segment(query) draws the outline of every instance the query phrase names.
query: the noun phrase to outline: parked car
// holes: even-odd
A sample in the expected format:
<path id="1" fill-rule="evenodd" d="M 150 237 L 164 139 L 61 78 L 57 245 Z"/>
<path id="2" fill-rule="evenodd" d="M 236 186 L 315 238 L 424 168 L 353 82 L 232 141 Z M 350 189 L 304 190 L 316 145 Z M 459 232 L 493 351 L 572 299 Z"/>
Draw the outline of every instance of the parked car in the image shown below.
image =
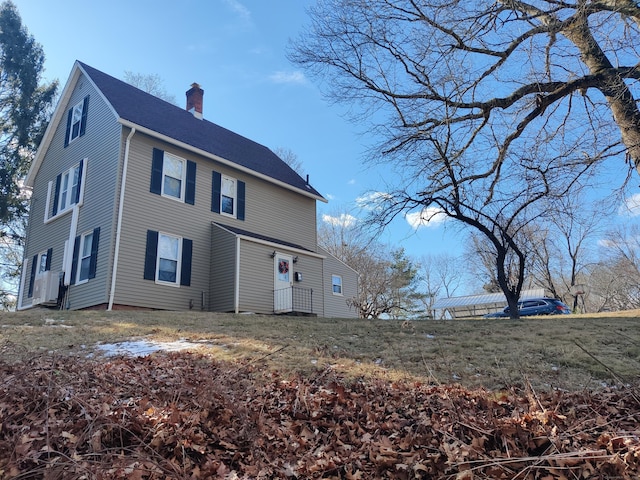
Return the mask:
<path id="1" fill-rule="evenodd" d="M 571 312 L 570 308 L 560 300 L 546 297 L 540 298 L 528 299 L 518 302 L 518 308 L 520 316 L 546 315 L 557 314 L 570 314 Z M 491 318 L 510 317 L 510 311 L 508 306 L 501 311 L 484 315 L 484 318 Z"/>

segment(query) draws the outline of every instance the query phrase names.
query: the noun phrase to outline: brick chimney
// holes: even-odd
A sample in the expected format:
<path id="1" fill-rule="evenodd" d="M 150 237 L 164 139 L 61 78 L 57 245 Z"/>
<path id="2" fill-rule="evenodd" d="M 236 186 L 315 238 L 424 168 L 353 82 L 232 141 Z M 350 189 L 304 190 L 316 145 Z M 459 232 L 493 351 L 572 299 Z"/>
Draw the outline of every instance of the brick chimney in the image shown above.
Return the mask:
<path id="1" fill-rule="evenodd" d="M 186 110 L 192 113 L 196 118 L 201 119 L 203 118 L 203 98 L 204 90 L 200 88 L 199 83 L 193 83 L 190 88 L 186 93 Z"/>

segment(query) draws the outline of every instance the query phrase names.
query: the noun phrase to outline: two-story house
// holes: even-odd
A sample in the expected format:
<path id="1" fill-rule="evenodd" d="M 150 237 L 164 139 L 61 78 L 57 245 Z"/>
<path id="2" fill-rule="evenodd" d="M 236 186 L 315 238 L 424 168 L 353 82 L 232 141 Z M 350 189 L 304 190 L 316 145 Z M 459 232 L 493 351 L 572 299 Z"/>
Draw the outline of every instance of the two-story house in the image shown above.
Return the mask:
<path id="1" fill-rule="evenodd" d="M 26 180 L 26 186 L 33 188 L 18 309 L 42 305 L 70 309 L 100 309 L 139 308 L 175 310 L 194 309 L 225 312 L 302 313 L 330 317 L 354 317 L 358 314 L 347 302 L 357 294 L 357 273 L 317 246 L 316 203 L 325 198 L 267 147 L 203 119 L 203 91 L 196 83 L 187 91 L 186 110 L 171 104 L 80 62 L 76 61 Z"/>

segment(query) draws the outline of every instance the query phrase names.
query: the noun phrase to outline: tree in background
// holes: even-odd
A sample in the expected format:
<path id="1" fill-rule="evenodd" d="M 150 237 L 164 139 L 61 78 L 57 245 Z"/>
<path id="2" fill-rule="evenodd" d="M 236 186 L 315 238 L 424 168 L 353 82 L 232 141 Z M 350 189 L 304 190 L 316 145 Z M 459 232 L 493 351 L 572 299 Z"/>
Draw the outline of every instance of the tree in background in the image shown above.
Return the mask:
<path id="1" fill-rule="evenodd" d="M 15 5 L 8 1 L 0 4 L 0 213 L 0 256 L 0 268 L 3 280 L 0 302 L 5 306 L 11 305 L 17 294 L 17 283 L 10 281 L 20 269 L 24 231 L 23 225 L 28 206 L 28 197 L 21 189 L 21 183 L 27 173 L 50 118 L 51 109 L 57 90 L 57 82 L 43 85 L 41 77 L 44 69 L 44 54 L 42 48 L 23 26 Z"/>
<path id="2" fill-rule="evenodd" d="M 164 82 L 160 76 L 156 74 L 147 74 L 135 73 L 131 71 L 124 71 L 124 81 L 135 87 L 170 103 L 177 105 L 175 96 L 167 92 L 164 86 Z"/>
<path id="3" fill-rule="evenodd" d="M 561 299 L 570 306 L 574 312 L 578 310 L 581 291 L 579 285 L 587 282 L 590 272 L 589 266 L 594 261 L 594 254 L 589 245 L 604 225 L 606 219 L 594 213 L 603 210 L 595 204 L 588 204 L 580 194 L 562 199 L 559 203 L 561 208 L 544 223 L 537 224 L 532 232 L 531 263 L 529 273 L 535 280 L 536 285 L 544 288 L 552 297 Z"/>
<path id="4" fill-rule="evenodd" d="M 632 0 L 579 2 L 463 1 L 322 0 L 310 10 L 312 24 L 293 45 L 289 58 L 323 83 L 331 100 L 347 102 L 359 123 L 368 118 L 372 134 L 382 140 L 373 158 L 397 168 L 398 185 L 378 197 L 382 200 L 372 220 L 385 227 L 398 214 L 417 211 L 428 216 L 438 211 L 483 236 L 494 258 L 495 280 L 505 295 L 513 316 L 517 316 L 516 304 L 523 286 L 527 262 L 526 233 L 532 221 L 547 218 L 554 202 L 570 194 L 613 157 L 624 174 L 631 168 L 620 160 L 626 157 L 631 167 L 640 164 L 640 114 L 635 99 L 637 86 L 640 7 Z"/>
<path id="5" fill-rule="evenodd" d="M 612 311 L 634 309 L 640 308 L 640 225 L 636 224 L 620 226 L 609 231 L 601 242 L 602 252 L 600 261 L 593 266 L 588 281 L 585 301 L 591 311 Z"/>
<path id="6" fill-rule="evenodd" d="M 363 227 L 353 215 L 344 212 L 332 215 L 324 214 L 319 223 L 318 242 L 324 249 L 359 273 L 359 283 L 358 296 L 348 299 L 349 304 L 358 310 L 360 318 L 379 318 L 383 316 L 394 318 L 412 317 L 421 313 L 424 294 L 419 291 L 418 265 L 408 257 L 402 248 L 395 249 L 376 241 Z"/>
<path id="7" fill-rule="evenodd" d="M 432 312 L 435 301 L 439 298 L 455 296 L 457 291 L 461 287 L 464 276 L 467 272 L 466 262 L 464 268 L 462 265 L 462 260 L 446 253 L 434 255 L 426 255 L 421 257 L 419 263 L 419 281 L 421 286 L 423 309 L 426 312 Z"/>
<path id="8" fill-rule="evenodd" d="M 273 150 L 275 154 L 279 157 L 293 169 L 298 175 L 303 176 L 303 163 L 299 158 L 297 154 L 290 149 L 283 147 L 278 147 Z"/>

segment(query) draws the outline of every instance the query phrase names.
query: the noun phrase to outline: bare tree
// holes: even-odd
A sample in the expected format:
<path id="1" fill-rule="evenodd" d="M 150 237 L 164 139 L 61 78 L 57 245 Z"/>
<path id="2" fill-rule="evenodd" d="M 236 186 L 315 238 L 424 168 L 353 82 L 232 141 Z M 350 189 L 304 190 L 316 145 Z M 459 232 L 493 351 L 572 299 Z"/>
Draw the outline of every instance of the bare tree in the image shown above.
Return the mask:
<path id="1" fill-rule="evenodd" d="M 445 253 L 436 255 L 426 255 L 420 258 L 419 265 L 419 280 L 422 285 L 424 310 L 429 313 L 433 310 L 432 306 L 439 297 L 450 297 L 456 294 L 462 283 L 464 275 L 460 267 L 461 259 Z"/>
<path id="2" fill-rule="evenodd" d="M 279 157 L 293 169 L 297 173 L 301 176 L 303 175 L 303 163 L 295 152 L 288 148 L 282 147 L 278 147 L 273 150 L 275 154 Z"/>
<path id="3" fill-rule="evenodd" d="M 423 301 L 423 295 L 419 290 L 418 265 L 400 248 L 394 248 L 376 241 L 355 217 L 348 213 L 343 212 L 331 215 L 325 214 L 321 219 L 318 235 L 318 243 L 331 254 L 356 270 L 359 274 L 359 287 L 357 296 L 348 300 L 349 304 L 358 310 L 360 318 L 378 318 L 384 315 L 394 318 L 415 316 L 421 309 L 417 306 Z"/>
<path id="4" fill-rule="evenodd" d="M 595 311 L 622 310 L 640 308 L 640 227 L 637 223 L 629 225 L 623 225 L 609 231 L 601 243 L 603 250 L 602 259 L 595 265 L 589 278 L 589 296 L 588 301 L 592 304 Z"/>
<path id="5" fill-rule="evenodd" d="M 537 224 L 532 232 L 532 259 L 530 273 L 538 285 L 546 289 L 554 298 L 559 298 L 572 305 L 574 311 L 578 310 L 580 295 L 584 294 L 577 286 L 586 283 L 589 275 L 589 266 L 594 262 L 595 254 L 589 247 L 589 241 L 593 240 L 605 221 L 604 216 L 593 212 L 603 212 L 596 204 L 585 204 L 585 200 L 579 195 L 573 195 L 564 198 L 559 204 L 557 214 L 550 217 L 547 222 Z"/>
<path id="6" fill-rule="evenodd" d="M 398 167 L 399 186 L 377 197 L 382 200 L 373 220 L 384 226 L 403 211 L 439 212 L 481 234 L 493 250 L 497 283 L 505 294 L 513 316 L 517 316 L 516 304 L 524 282 L 528 251 L 521 242 L 532 221 L 548 217 L 557 200 L 572 193 L 607 157 L 627 157 L 634 166 L 640 163 L 640 116 L 632 89 L 637 87 L 640 8 L 633 0 L 580 0 L 574 3 L 551 1 L 534 2 L 479 0 L 336 0 L 319 2 L 310 12 L 313 25 L 294 44 L 289 58 L 322 82 L 330 99 L 350 103 L 359 121 L 367 117 L 375 135 L 383 141 L 371 157 Z"/>
<path id="7" fill-rule="evenodd" d="M 160 76 L 156 74 L 147 74 L 135 73 L 131 71 L 124 71 L 124 81 L 146 92 L 170 103 L 177 104 L 175 96 L 167 92 L 164 86 L 164 82 Z"/>

